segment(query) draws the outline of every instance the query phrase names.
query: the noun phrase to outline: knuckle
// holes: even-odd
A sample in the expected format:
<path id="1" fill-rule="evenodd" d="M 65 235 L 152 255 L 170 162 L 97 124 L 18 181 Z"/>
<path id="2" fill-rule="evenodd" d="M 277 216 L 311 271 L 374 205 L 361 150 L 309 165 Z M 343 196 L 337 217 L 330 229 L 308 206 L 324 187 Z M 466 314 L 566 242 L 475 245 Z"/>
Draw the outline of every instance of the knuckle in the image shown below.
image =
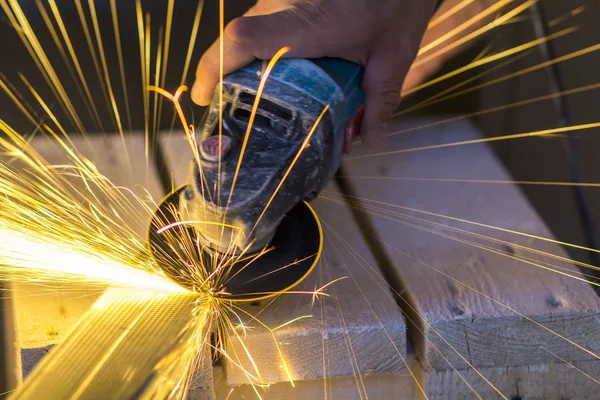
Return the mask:
<path id="1" fill-rule="evenodd" d="M 383 108 L 385 113 L 391 113 L 399 105 L 400 99 L 400 92 L 399 85 L 394 85 L 389 87 L 389 89 L 384 90 L 381 94 L 381 99 Z"/>
<path id="2" fill-rule="evenodd" d="M 244 17 L 240 17 L 233 20 L 229 23 L 224 31 L 225 37 L 230 40 L 233 44 L 237 44 L 241 45 L 248 42 L 252 41 L 252 39 L 256 37 L 257 32 L 256 25 L 250 18 Z"/>

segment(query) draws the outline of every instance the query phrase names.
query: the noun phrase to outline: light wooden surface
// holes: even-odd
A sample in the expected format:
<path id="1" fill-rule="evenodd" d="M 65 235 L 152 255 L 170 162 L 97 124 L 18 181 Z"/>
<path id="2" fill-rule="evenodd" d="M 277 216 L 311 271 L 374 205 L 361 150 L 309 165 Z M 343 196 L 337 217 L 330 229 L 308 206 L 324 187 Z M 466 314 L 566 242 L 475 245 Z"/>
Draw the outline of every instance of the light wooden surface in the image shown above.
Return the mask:
<path id="1" fill-rule="evenodd" d="M 417 330 L 409 323 L 423 371 L 413 356 L 406 356 L 406 326 L 390 292 L 360 234 L 348 208 L 339 204 L 340 194 L 332 184 L 314 204 L 324 223 L 327 250 L 319 267 L 301 289 L 312 290 L 338 277 L 348 277 L 328 288 L 331 296 L 311 305 L 311 295 L 285 296 L 272 303 L 247 306 L 272 328 L 298 316 L 313 315 L 274 332 L 298 387 L 291 390 L 270 334 L 253 323 L 245 341 L 261 371 L 263 380 L 272 383 L 263 396 L 268 399 L 321 398 L 327 390 L 329 398 L 358 398 L 366 394 L 371 398 L 419 398 L 418 385 L 424 387 L 430 399 L 466 399 L 474 397 L 464 379 L 484 398 L 495 398 L 496 392 L 479 374 L 484 376 L 507 397 L 520 395 L 527 399 L 585 399 L 592 395 L 595 382 L 586 375 L 599 376 L 599 364 L 593 356 L 573 346 L 558 334 L 597 353 L 600 345 L 598 323 L 599 302 L 587 283 L 399 223 L 397 213 L 371 218 L 395 263 L 394 270 L 407 285 L 401 296 L 409 300 L 424 320 L 411 315 L 427 338 L 420 338 Z M 513 184 L 384 180 L 371 178 L 409 177 L 510 180 L 485 146 L 473 145 L 452 148 L 404 153 L 345 162 L 348 174 L 364 204 L 433 221 L 510 242 L 510 252 L 514 257 L 529 257 L 539 264 L 540 256 L 523 250 L 522 245 L 564 256 L 558 245 L 452 220 L 438 219 L 414 211 L 365 202 L 366 198 L 549 237 L 550 233 Z M 49 297 L 39 287 L 16 298 L 25 315 L 35 329 L 20 329 L 20 337 L 34 347 L 58 342 L 99 293 L 97 289 L 79 299 L 68 289 Z M 476 138 L 478 133 L 469 123 L 458 123 L 451 126 L 393 137 L 391 147 L 398 149 Z M 179 184 L 186 180 L 191 158 L 187 144 L 180 134 L 164 138 L 170 165 Z M 219 368 L 215 376 L 217 398 L 225 398 L 232 385 L 236 396 L 252 393 L 246 378 L 239 370 L 226 366 L 226 377 Z M 127 186 L 118 155 L 102 159 L 112 172 L 101 172 Z M 198 376 L 190 398 L 211 398 L 210 381 Z M 507 252 L 508 246 L 463 235 L 459 237 Z M 545 257 L 541 260 L 562 268 L 568 274 L 577 274 L 572 265 Z M 36 340 L 34 332 L 43 338 L 63 318 L 56 337 Z M 556 364 L 558 355 L 576 365 Z M 528 321 L 525 317 L 534 319 L 557 334 Z M 435 232 L 457 235 L 435 225 Z M 102 145 L 93 145 L 95 152 L 103 155 Z M 117 151 L 118 143 L 111 144 L 108 153 Z M 352 156 L 362 154 L 358 145 Z M 240 346 L 232 340 L 229 350 Z M 505 306 L 524 314 L 519 316 Z M 403 360 L 410 364 L 410 374 Z M 417 222 L 422 227 L 433 228 Z"/>
<path id="2" fill-rule="evenodd" d="M 267 388 L 256 388 L 263 400 L 280 400 L 333 399 L 345 400 L 366 398 L 373 399 L 415 400 L 415 387 L 413 378 L 407 372 L 398 374 L 392 374 L 365 376 L 359 379 L 355 376 L 300 381 L 296 382 L 294 388 L 288 383 L 280 383 L 272 385 Z M 213 371 L 216 399 L 221 400 L 237 400 L 258 398 L 253 388 L 248 385 L 233 387 L 227 386 L 222 368 L 215 367 Z"/>
<path id="3" fill-rule="evenodd" d="M 337 218 L 350 220 L 351 216 L 345 207 L 317 199 L 312 203 L 322 219 L 325 238 L 323 255 L 319 264 L 308 279 L 293 291 L 313 291 L 338 278 L 345 278 L 329 287 L 327 293 L 332 297 L 322 297 L 313 304 L 312 294 L 290 294 L 282 296 L 274 302 L 264 301 L 258 305 L 243 307 L 247 311 L 256 316 L 268 327 L 275 328 L 295 318 L 310 316 L 276 330 L 273 335 L 257 323 L 250 321 L 244 343 L 260 371 L 261 381 L 271 383 L 287 381 L 290 375 L 294 380 L 317 379 L 327 377 L 400 373 L 405 370 L 406 340 L 404 320 L 385 281 L 382 277 L 362 238 L 354 230 L 349 233 Z M 178 185 L 187 182 L 191 152 L 183 135 L 173 135 L 165 138 L 165 153 Z M 242 370 L 226 362 L 225 368 L 228 385 L 238 385 L 249 382 Z M 228 352 L 239 355 L 241 364 L 250 371 L 254 371 L 242 346 L 235 338 L 228 342 Z M 286 371 L 276 345 L 277 343 L 290 373 Z"/>
<path id="4" fill-rule="evenodd" d="M 414 354 L 409 354 L 407 360 L 415 376 L 405 373 L 390 375 L 363 376 L 360 383 L 353 377 L 298 381 L 293 389 L 289 383 L 278 383 L 265 388 L 258 388 L 261 397 L 266 400 L 323 399 L 351 399 L 360 398 L 406 400 L 412 399 L 419 400 L 427 399 L 432 400 L 504 399 L 549 400 L 591 400 L 597 398 L 597 390 L 600 386 L 600 361 L 566 364 L 562 363 L 516 367 L 499 367 L 459 370 L 448 370 L 423 372 Z M 228 386 L 221 366 L 213 368 L 215 396 L 219 400 L 249 399 L 257 398 L 253 388 L 248 385 L 233 387 Z M 194 399 L 205 399 L 201 397 L 190 397 Z M 365 391 L 359 393 L 359 387 Z"/>
<path id="5" fill-rule="evenodd" d="M 600 386 L 600 361 L 588 361 L 571 364 L 555 363 L 517 367 L 502 367 L 461 370 L 457 372 L 450 370 L 428 372 L 424 374 L 425 380 L 424 385 L 427 389 L 427 399 L 432 400 L 462 400 L 479 398 L 487 400 L 500 400 L 506 398 L 513 400 L 521 399 L 526 400 L 590 400 L 597 399 Z M 426 398 L 418 393 L 416 398 L 421 399 Z"/>
<path id="6" fill-rule="evenodd" d="M 400 153 L 345 161 L 347 171 L 363 204 L 414 217 L 422 218 L 478 234 L 507 241 L 510 245 L 495 243 L 402 217 L 411 224 L 431 231 L 427 232 L 397 221 L 399 214 L 372 217 L 379 237 L 386 244 L 395 262 L 395 271 L 406 284 L 405 298 L 416 311 L 410 313 L 417 326 L 410 325 L 418 354 L 425 369 L 446 370 L 452 368 L 521 366 L 556 362 L 555 356 L 541 349 L 542 344 L 560 357 L 570 361 L 594 360 L 600 349 L 600 303 L 589 284 L 545 269 L 544 261 L 560 268 L 562 272 L 579 277 L 577 269 L 569 263 L 555 260 L 524 250 L 529 247 L 564 256 L 564 251 L 558 245 L 484 227 L 416 212 L 418 210 L 441 214 L 529 234 L 552 238 L 551 234 L 514 184 L 394 180 L 390 177 L 449 179 L 471 179 L 507 181 L 511 179 L 484 144 L 475 144 L 419 151 L 407 151 L 419 147 L 480 138 L 476 128 L 465 120 L 391 137 L 390 150 L 404 150 Z M 441 233 L 492 247 L 492 252 L 443 237 Z M 415 126 L 419 121 L 409 121 L 392 126 L 392 131 Z M 513 258 L 528 257 L 536 266 Z M 354 156 L 360 156 L 362 150 L 357 146 Z M 368 203 L 369 198 L 380 203 Z"/>

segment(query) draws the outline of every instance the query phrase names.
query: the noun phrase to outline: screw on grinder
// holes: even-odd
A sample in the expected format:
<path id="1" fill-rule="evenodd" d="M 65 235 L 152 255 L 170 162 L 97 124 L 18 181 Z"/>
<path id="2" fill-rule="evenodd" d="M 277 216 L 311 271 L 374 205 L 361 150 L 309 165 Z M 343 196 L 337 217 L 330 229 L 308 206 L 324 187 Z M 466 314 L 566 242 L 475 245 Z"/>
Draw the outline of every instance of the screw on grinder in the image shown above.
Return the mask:
<path id="1" fill-rule="evenodd" d="M 163 199 L 151 220 L 148 239 L 151 252 L 165 273 L 181 285 L 190 289 L 196 288 L 189 258 L 189 248 L 177 250 L 173 236 L 167 244 L 159 231 L 167 225 L 181 223 L 170 235 L 177 232 L 196 238 L 202 253 L 194 256 L 203 259 L 204 268 L 216 268 L 218 257 L 245 260 L 230 266 L 232 271 L 221 285 L 230 300 L 248 301 L 271 296 L 291 288 L 303 280 L 314 267 L 320 256 L 323 240 L 321 227 L 316 215 L 308 203 L 318 195 L 339 168 L 344 147 L 351 139 L 348 135 L 360 121 L 364 96 L 360 89 L 363 70 L 362 66 L 340 59 L 325 58 L 321 59 L 284 59 L 275 64 L 264 86 L 250 132 L 246 135 L 265 63 L 257 61 L 225 77 L 222 86 L 222 95 L 216 90 L 196 137 L 198 158 L 191 162 L 189 183 Z M 248 255 L 259 252 L 267 247 L 273 248 L 248 264 Z M 314 125 L 326 106 L 330 106 L 315 129 Z M 219 114 L 222 109 L 222 130 L 219 129 Z M 307 146 L 302 146 L 313 131 Z"/>

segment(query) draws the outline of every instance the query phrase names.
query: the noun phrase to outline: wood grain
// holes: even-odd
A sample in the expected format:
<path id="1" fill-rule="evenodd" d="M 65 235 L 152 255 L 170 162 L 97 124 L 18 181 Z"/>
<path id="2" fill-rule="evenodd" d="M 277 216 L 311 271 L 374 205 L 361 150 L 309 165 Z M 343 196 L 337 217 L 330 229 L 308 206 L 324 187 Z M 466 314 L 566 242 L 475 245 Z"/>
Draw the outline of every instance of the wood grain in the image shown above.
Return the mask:
<path id="1" fill-rule="evenodd" d="M 264 400 L 323 399 L 342 399 L 347 400 L 365 398 L 379 399 L 407 400 L 412 399 L 448 400 L 491 399 L 563 400 L 591 400 L 597 398 L 596 391 L 600 384 L 595 381 L 600 374 L 600 362 L 596 361 L 580 362 L 572 364 L 556 363 L 518 367 L 497 367 L 461 370 L 422 371 L 414 354 L 409 354 L 407 360 L 417 379 L 407 373 L 388 375 L 364 376 L 362 382 L 366 391 L 360 394 L 356 380 L 352 377 L 299 381 L 294 388 L 288 383 L 280 383 L 257 389 Z M 256 398 L 254 389 L 248 385 L 232 387 L 228 386 L 221 367 L 214 367 L 213 371 L 216 399 L 225 399 L 229 395 L 229 400 Z M 427 393 L 422 393 L 420 388 L 425 388 Z"/>
<path id="2" fill-rule="evenodd" d="M 266 301 L 242 307 L 244 311 L 256 316 L 268 327 L 275 328 L 295 318 L 306 317 L 276 330 L 274 336 L 255 321 L 247 322 L 249 328 L 243 341 L 258 368 L 262 382 L 276 383 L 289 380 L 290 376 L 294 380 L 319 379 L 324 377 L 353 376 L 359 374 L 372 374 L 399 373 L 405 370 L 406 341 L 404 320 L 385 281 L 378 270 L 364 242 L 356 229 L 348 230 L 330 215 L 347 220 L 352 219 L 347 208 L 317 199 L 313 204 L 323 221 L 325 240 L 322 259 L 309 278 L 294 290 L 311 292 L 338 278 L 346 278 L 330 286 L 326 292 L 332 297 L 322 297 L 313 304 L 312 294 L 286 294 L 272 302 Z M 178 184 L 186 183 L 192 155 L 187 143 L 182 136 L 173 135 L 165 138 L 164 144 L 169 163 Z M 240 363 L 249 371 L 254 371 L 244 349 L 237 339 L 233 338 L 228 343 L 227 349 L 230 354 L 237 354 Z M 229 363 L 225 363 L 226 378 L 229 385 L 238 385 L 248 383 L 248 379 L 242 371 Z M 289 373 L 287 372 L 277 347 L 281 352 Z"/>
<path id="3" fill-rule="evenodd" d="M 454 122 L 391 137 L 390 154 L 352 159 L 370 153 L 359 145 L 344 165 L 361 202 L 373 217 L 379 239 L 385 243 L 395 261 L 394 271 L 404 283 L 406 291 L 404 298 L 411 306 L 404 305 L 417 325 L 410 325 L 424 369 L 446 370 L 451 368 L 520 366 L 555 362 L 556 358 L 539 347 L 544 346 L 563 359 L 570 361 L 596 360 L 600 349 L 600 302 L 589 284 L 578 280 L 582 276 L 571 263 L 534 253 L 529 248 L 566 257 L 564 250 L 557 244 L 508 232 L 512 230 L 553 240 L 552 234 L 526 200 L 517 186 L 509 182 L 511 178 L 485 144 L 471 144 L 433 149 L 420 149 L 427 146 L 480 139 L 477 129 L 464 119 Z M 434 121 L 398 121 L 391 131 L 401 131 Z M 467 179 L 503 181 L 491 183 L 459 181 Z M 473 234 L 484 235 L 506 243 L 489 241 Z M 334 193 L 328 195 L 332 201 L 340 200 Z M 552 196 L 553 187 L 548 187 L 548 197 Z M 455 218 L 436 217 L 432 213 Z M 463 241 L 491 248 L 485 249 Z M 505 230 L 491 229 L 484 224 Z M 460 220 L 475 221 L 478 225 Z"/>
<path id="4" fill-rule="evenodd" d="M 288 383 L 278 383 L 263 389 L 258 387 L 258 392 L 263 400 L 290 400 L 319 399 L 331 399 L 350 400 L 367 398 L 374 399 L 415 400 L 415 387 L 413 378 L 407 373 L 365 376 L 358 383 L 355 377 L 344 377 L 299 381 L 293 387 Z M 223 399 L 236 400 L 257 398 L 256 393 L 252 387 L 248 385 L 233 387 L 227 386 L 225 377 L 222 368 L 214 367 L 213 374 L 215 381 L 215 391 L 217 400 Z"/>
<path id="5" fill-rule="evenodd" d="M 554 363 L 516 367 L 483 368 L 478 370 L 471 369 L 459 371 L 460 375 L 456 372 L 451 370 L 425 372 L 425 385 L 427 389 L 427 399 L 432 400 L 463 400 L 479 397 L 483 399 L 499 400 L 505 398 L 511 399 L 544 400 L 590 400 L 598 398 L 597 391 L 600 386 L 596 378 L 600 375 L 600 361 L 589 361 L 572 364 Z"/>

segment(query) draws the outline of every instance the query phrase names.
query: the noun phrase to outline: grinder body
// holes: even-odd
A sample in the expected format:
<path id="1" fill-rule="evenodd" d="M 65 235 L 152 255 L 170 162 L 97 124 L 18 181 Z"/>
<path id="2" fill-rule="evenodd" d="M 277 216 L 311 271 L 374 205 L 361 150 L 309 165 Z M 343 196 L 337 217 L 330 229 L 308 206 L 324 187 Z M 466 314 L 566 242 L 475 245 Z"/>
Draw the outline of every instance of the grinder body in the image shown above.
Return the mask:
<path id="1" fill-rule="evenodd" d="M 194 221 L 193 228 L 207 246 L 221 253 L 252 252 L 262 249 L 271 241 L 284 216 L 299 202 L 312 200 L 325 186 L 339 168 L 345 140 L 345 129 L 363 103 L 364 96 L 360 88 L 363 72 L 362 66 L 340 59 L 325 58 L 321 59 L 284 59 L 275 64 L 265 84 L 251 130 L 247 136 L 247 130 L 265 63 L 257 61 L 225 77 L 223 84 L 222 107 L 222 135 L 219 139 L 220 94 L 218 86 L 196 139 L 199 144 L 199 159 L 192 162 L 189 182 L 180 199 L 180 212 L 183 220 Z M 307 147 L 301 150 L 304 142 L 320 114 L 328 104 L 329 109 L 316 128 Z M 290 165 L 300 153 L 291 170 Z M 221 152 L 214 153 L 217 146 Z M 289 169 L 286 179 L 282 180 Z"/>

